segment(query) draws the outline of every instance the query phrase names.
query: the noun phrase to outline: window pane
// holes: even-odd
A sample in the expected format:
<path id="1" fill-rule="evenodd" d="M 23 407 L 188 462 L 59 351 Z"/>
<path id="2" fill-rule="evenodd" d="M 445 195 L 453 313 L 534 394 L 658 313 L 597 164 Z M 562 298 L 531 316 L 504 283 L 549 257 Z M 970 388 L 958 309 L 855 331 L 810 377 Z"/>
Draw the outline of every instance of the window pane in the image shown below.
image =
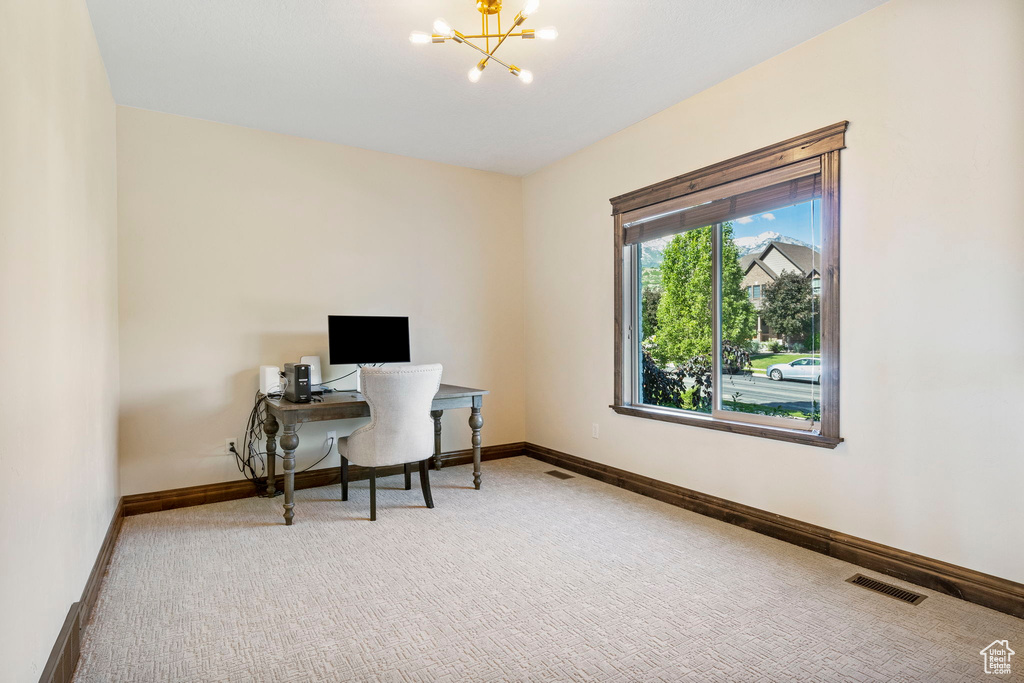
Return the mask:
<path id="1" fill-rule="evenodd" d="M 638 393 L 640 403 L 711 413 L 712 300 L 713 272 L 712 246 L 713 226 L 708 226 L 637 244 L 641 293 L 639 322 L 640 366 Z"/>
<path id="2" fill-rule="evenodd" d="M 819 297 L 815 282 L 820 282 L 820 199 L 735 220 L 722 225 L 721 319 L 722 325 L 721 409 L 776 417 L 820 420 L 820 314 Z M 753 287 L 754 298 L 747 298 L 744 293 L 747 286 Z"/>

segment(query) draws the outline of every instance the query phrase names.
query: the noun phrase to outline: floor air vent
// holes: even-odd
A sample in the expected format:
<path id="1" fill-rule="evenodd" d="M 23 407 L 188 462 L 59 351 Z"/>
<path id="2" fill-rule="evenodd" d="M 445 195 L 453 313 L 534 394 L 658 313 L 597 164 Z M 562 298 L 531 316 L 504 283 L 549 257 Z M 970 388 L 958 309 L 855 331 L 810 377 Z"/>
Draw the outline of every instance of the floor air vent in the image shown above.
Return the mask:
<path id="1" fill-rule="evenodd" d="M 893 585 L 888 584 L 860 574 L 856 574 L 845 581 L 853 584 L 914 605 L 920 604 L 927 596 L 911 592 Z"/>
<path id="2" fill-rule="evenodd" d="M 550 475 L 559 479 L 565 479 L 574 478 L 574 475 L 567 474 L 567 473 L 555 470 L 546 472 L 546 474 Z"/>

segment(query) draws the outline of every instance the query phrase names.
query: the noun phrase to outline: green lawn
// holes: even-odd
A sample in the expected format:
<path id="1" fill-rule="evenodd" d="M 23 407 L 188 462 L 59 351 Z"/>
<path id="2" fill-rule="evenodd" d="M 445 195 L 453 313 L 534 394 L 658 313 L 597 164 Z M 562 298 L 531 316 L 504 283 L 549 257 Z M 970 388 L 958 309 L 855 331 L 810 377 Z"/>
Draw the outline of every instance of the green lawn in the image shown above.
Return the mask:
<path id="1" fill-rule="evenodd" d="M 787 363 L 800 358 L 808 358 L 813 356 L 810 354 L 769 354 L 751 354 L 750 358 L 753 368 L 764 370 L 772 364 L 783 363 Z"/>
<path id="2" fill-rule="evenodd" d="M 730 400 L 722 400 L 723 407 L 729 410 L 740 412 L 756 414 L 806 419 L 812 417 L 808 413 L 798 410 L 786 410 L 779 407 L 775 407 L 768 405 L 749 404 Z"/>

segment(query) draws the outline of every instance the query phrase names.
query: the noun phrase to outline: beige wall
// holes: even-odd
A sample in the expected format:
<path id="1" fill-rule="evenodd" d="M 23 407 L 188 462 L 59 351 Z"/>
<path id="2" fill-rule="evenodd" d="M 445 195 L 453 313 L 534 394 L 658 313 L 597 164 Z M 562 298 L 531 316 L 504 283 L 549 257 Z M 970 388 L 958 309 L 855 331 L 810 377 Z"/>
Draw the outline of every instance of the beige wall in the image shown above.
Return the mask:
<path id="1" fill-rule="evenodd" d="M 1021 131 L 1024 6 L 1007 0 L 978 3 L 896 0 L 524 179 L 513 178 L 224 125 L 123 108 L 115 110 L 83 2 L 41 0 L 0 4 L 0 357 L 8 389 L 0 394 L 0 469 L 12 477 L 1 500 L 0 660 L 12 681 L 37 678 L 69 605 L 79 597 L 118 499 L 118 358 L 121 372 L 121 486 L 125 494 L 238 479 L 233 459 L 222 454 L 224 437 L 241 437 L 261 363 L 281 364 L 309 352 L 326 357 L 325 316 L 330 313 L 407 314 L 413 318 L 413 360 L 444 362 L 447 382 L 487 386 L 485 444 L 528 440 L 761 508 L 1023 582 L 1024 544 L 1014 521 L 1023 518 L 1024 438 L 1017 426 L 1024 372 L 1013 351 L 1024 336 L 1023 210 L 1024 136 Z M 611 411 L 611 230 L 608 197 L 843 119 L 852 121 L 843 162 L 843 446 L 827 451 L 614 415 Z M 300 434 L 299 469 L 319 458 L 327 425 L 307 425 Z M 445 417 L 445 449 L 468 447 L 465 410 Z M 937 335 L 932 321 L 952 322 Z M 357 425 L 336 423 L 342 435 Z"/>
<path id="2" fill-rule="evenodd" d="M 4 387 L 0 394 L 0 469 L 6 477 L 0 502 L 0 680 L 29 681 L 37 680 L 71 604 L 79 599 L 115 509 L 118 495 L 116 437 L 117 401 L 116 174 L 115 163 L 115 107 L 83 0 L 18 0 L 0 3 L 0 361 Z"/>
<path id="3" fill-rule="evenodd" d="M 241 437 L 258 383 L 257 370 L 261 364 L 280 365 L 311 353 L 327 361 L 327 314 L 394 314 L 410 316 L 413 362 L 442 362 L 445 382 L 490 388 L 484 404 L 484 445 L 518 441 L 524 437 L 522 196 L 521 179 L 220 124 L 121 107 L 118 111 L 120 314 L 122 392 L 120 438 L 124 494 L 241 479 L 233 457 L 223 455 L 225 437 Z M 346 434 L 360 423 L 348 421 L 302 427 L 296 469 L 306 468 L 323 454 L 327 428 Z M 444 417 L 444 448 L 469 448 L 468 411 L 452 411 Z M 336 450 L 320 467 L 338 466 Z"/>
<path id="4" fill-rule="evenodd" d="M 1024 540 L 1019 523 L 1024 517 L 1024 433 L 1020 428 L 1024 366 L 1017 356 L 1024 333 L 1023 215 L 1020 189 L 1024 184 L 1024 3 L 1014 0 L 975 2 L 895 0 L 527 177 L 524 183 L 527 335 L 527 439 L 533 442 L 711 494 L 1018 581 L 1024 581 Z M 850 123 L 842 164 L 842 432 L 847 442 L 831 451 L 616 415 L 607 407 L 612 398 L 612 228 L 608 198 L 846 118 Z M 601 424 L 600 439 L 589 436 L 594 422 Z"/>

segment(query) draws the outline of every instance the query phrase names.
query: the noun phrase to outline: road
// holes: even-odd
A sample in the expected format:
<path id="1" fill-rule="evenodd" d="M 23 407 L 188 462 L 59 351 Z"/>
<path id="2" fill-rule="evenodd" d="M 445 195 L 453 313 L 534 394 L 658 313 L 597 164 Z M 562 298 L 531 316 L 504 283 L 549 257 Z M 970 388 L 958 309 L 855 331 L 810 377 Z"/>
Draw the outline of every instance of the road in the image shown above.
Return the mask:
<path id="1" fill-rule="evenodd" d="M 820 401 L 820 386 L 811 382 L 786 380 L 774 381 L 762 376 L 750 375 L 731 376 L 727 375 L 722 377 L 722 392 L 724 400 L 736 400 L 743 403 L 770 406 L 780 406 L 784 409 L 812 412 L 812 401 Z"/>

